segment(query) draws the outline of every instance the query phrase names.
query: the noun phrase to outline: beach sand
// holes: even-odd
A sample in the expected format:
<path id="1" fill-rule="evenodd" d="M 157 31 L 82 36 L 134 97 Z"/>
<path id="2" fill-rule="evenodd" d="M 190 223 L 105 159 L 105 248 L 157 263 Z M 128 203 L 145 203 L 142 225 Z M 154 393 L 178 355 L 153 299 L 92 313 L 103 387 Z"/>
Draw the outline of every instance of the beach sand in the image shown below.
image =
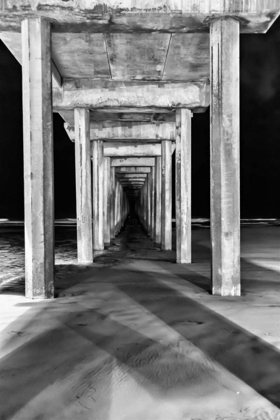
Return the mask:
<path id="1" fill-rule="evenodd" d="M 242 229 L 242 296 L 238 298 L 217 297 L 210 294 L 210 248 L 209 229 L 193 229 L 193 263 L 189 265 L 174 264 L 175 252 L 160 252 L 130 218 L 125 229 L 105 252 L 96 254 L 93 264 L 82 266 L 72 264 L 57 270 L 56 290 L 57 298 L 52 300 L 30 300 L 23 297 L 23 283 L 2 287 L 0 297 L 1 348 L 0 353 L 0 419 L 33 420 L 193 420 L 280 419 L 280 228 L 271 226 L 255 226 Z"/>

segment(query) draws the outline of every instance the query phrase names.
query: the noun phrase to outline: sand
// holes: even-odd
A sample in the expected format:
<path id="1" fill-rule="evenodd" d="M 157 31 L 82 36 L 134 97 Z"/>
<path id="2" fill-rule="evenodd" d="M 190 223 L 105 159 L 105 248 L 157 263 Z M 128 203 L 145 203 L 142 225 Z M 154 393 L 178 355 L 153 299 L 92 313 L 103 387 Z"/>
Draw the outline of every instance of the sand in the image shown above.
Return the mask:
<path id="1" fill-rule="evenodd" d="M 280 228 L 275 226 L 249 227 L 242 229 L 242 298 L 223 298 L 210 296 L 210 258 L 209 229 L 193 229 L 193 263 L 189 265 L 174 265 L 174 251 L 165 253 L 158 250 L 131 219 L 125 230 L 105 253 L 96 254 L 94 263 L 86 266 L 69 265 L 57 280 L 57 298 L 53 300 L 31 300 L 24 298 L 22 284 L 3 288 L 0 297 L 1 341 L 0 360 L 0 419 L 33 420 L 123 420 L 280 419 L 280 238 Z"/>

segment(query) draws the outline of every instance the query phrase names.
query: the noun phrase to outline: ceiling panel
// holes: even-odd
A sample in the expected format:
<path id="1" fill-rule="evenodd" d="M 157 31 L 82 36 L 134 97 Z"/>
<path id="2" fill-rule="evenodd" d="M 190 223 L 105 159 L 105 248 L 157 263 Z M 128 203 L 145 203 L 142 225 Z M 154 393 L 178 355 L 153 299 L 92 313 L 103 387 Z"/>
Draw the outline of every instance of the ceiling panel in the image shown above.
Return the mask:
<path id="1" fill-rule="evenodd" d="M 112 74 L 112 78 L 116 80 L 133 80 L 137 79 L 142 80 L 161 80 L 170 38 L 170 34 L 146 33 L 136 33 L 134 34 L 120 33 L 118 34 L 107 34 L 106 36 L 108 52 Z"/>
<path id="2" fill-rule="evenodd" d="M 103 34 L 99 33 L 94 34 L 90 33 L 52 33 L 52 53 L 53 59 L 62 77 L 69 78 L 110 78 L 110 72 L 107 55 L 105 39 Z"/>
<path id="3" fill-rule="evenodd" d="M 171 40 L 163 78 L 163 80 L 194 81 L 204 80 L 210 78 L 210 55 L 209 34 L 173 34 Z"/>

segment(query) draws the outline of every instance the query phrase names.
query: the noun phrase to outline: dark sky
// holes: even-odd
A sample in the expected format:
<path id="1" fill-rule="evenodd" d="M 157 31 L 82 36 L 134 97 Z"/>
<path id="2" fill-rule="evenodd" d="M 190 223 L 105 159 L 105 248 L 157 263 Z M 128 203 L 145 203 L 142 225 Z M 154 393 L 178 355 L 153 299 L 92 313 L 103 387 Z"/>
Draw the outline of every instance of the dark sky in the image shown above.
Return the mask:
<path id="1" fill-rule="evenodd" d="M 266 218 L 275 217 L 280 218 L 280 200 L 279 196 L 280 174 L 280 19 L 278 19 L 266 35 L 241 35 L 241 129 L 240 142 L 241 164 L 241 218 L 261 217 Z M 23 146 L 22 123 L 21 67 L 0 40 L 0 121 L 1 125 L 0 148 L 0 218 L 23 219 Z M 75 217 L 75 182 L 74 145 L 68 138 L 63 127 L 63 122 L 59 115 L 54 114 L 55 196 L 55 210 L 56 218 Z M 209 181 L 209 111 L 204 114 L 195 114 L 193 119 L 192 150 L 192 217 L 209 217 L 210 186 Z"/>

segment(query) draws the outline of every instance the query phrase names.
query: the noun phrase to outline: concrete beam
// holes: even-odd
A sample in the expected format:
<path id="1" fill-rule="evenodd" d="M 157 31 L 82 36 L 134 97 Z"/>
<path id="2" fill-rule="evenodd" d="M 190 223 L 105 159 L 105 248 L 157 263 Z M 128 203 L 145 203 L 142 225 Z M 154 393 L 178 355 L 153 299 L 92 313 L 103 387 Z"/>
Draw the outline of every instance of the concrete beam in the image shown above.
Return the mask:
<path id="1" fill-rule="evenodd" d="M 210 100 L 208 83 L 201 82 L 185 83 L 151 82 L 115 82 L 92 81 L 82 88 L 78 88 L 70 81 L 63 84 L 63 89 L 53 89 L 53 106 L 56 111 L 71 109 L 78 107 L 93 108 L 135 107 L 142 108 L 152 107 L 161 108 L 185 108 L 192 109 L 198 107 L 208 107 Z"/>
<path id="2" fill-rule="evenodd" d="M 145 144 L 156 142 L 160 143 L 162 139 L 169 139 L 175 141 L 175 123 L 155 123 L 123 122 L 116 121 L 110 122 L 90 123 L 90 137 L 92 141 L 97 139 L 109 142 L 123 142 L 130 143 L 137 140 L 137 142 Z M 65 122 L 64 127 L 71 141 L 75 141 L 74 129 L 69 122 Z"/>
<path id="3" fill-rule="evenodd" d="M 152 140 L 157 140 L 166 139 L 175 140 L 175 122 L 157 123 L 126 122 L 117 121 L 113 122 L 107 122 L 91 123 L 91 139 L 101 139 L 121 141 L 130 141 L 134 139 L 147 141 Z"/>
<path id="4" fill-rule="evenodd" d="M 65 0 L 9 0 L 1 3 L 0 22 L 0 30 L 11 30 L 20 31 L 20 20 L 26 16 L 44 17 L 52 21 L 53 32 L 122 32 L 172 32 L 209 32 L 209 18 L 215 19 L 230 15 L 236 20 L 240 19 L 242 32 L 248 33 L 265 32 L 278 15 L 279 9 L 279 0 L 246 0 L 204 1 L 194 0 L 190 1 L 166 0 L 159 0 L 155 3 L 145 0 L 121 0 L 117 2 L 113 0 L 89 0 L 81 2 L 65 2 Z"/>
<path id="5" fill-rule="evenodd" d="M 116 174 L 121 174 L 125 173 L 130 174 L 136 173 L 134 174 L 146 174 L 151 172 L 151 168 L 147 167 L 143 167 L 137 166 L 135 167 L 116 167 L 115 172 L 116 170 Z"/>
<path id="6" fill-rule="evenodd" d="M 126 143 L 110 143 L 106 142 L 108 143 L 104 143 L 104 157 L 123 157 L 128 156 L 135 157 L 148 157 L 161 156 L 161 144 L 154 143 L 150 144 L 146 144 Z"/>
<path id="7" fill-rule="evenodd" d="M 133 167 L 138 166 L 145 167 L 143 166 L 150 167 L 151 167 L 155 165 L 155 158 L 151 157 L 150 158 L 138 157 L 130 157 L 126 158 L 112 158 L 111 161 L 111 166 L 116 167 Z"/>
<path id="8" fill-rule="evenodd" d="M 117 173 L 118 179 L 127 179 L 131 180 L 140 179 L 145 179 L 147 175 L 148 174 L 134 173 Z"/>

